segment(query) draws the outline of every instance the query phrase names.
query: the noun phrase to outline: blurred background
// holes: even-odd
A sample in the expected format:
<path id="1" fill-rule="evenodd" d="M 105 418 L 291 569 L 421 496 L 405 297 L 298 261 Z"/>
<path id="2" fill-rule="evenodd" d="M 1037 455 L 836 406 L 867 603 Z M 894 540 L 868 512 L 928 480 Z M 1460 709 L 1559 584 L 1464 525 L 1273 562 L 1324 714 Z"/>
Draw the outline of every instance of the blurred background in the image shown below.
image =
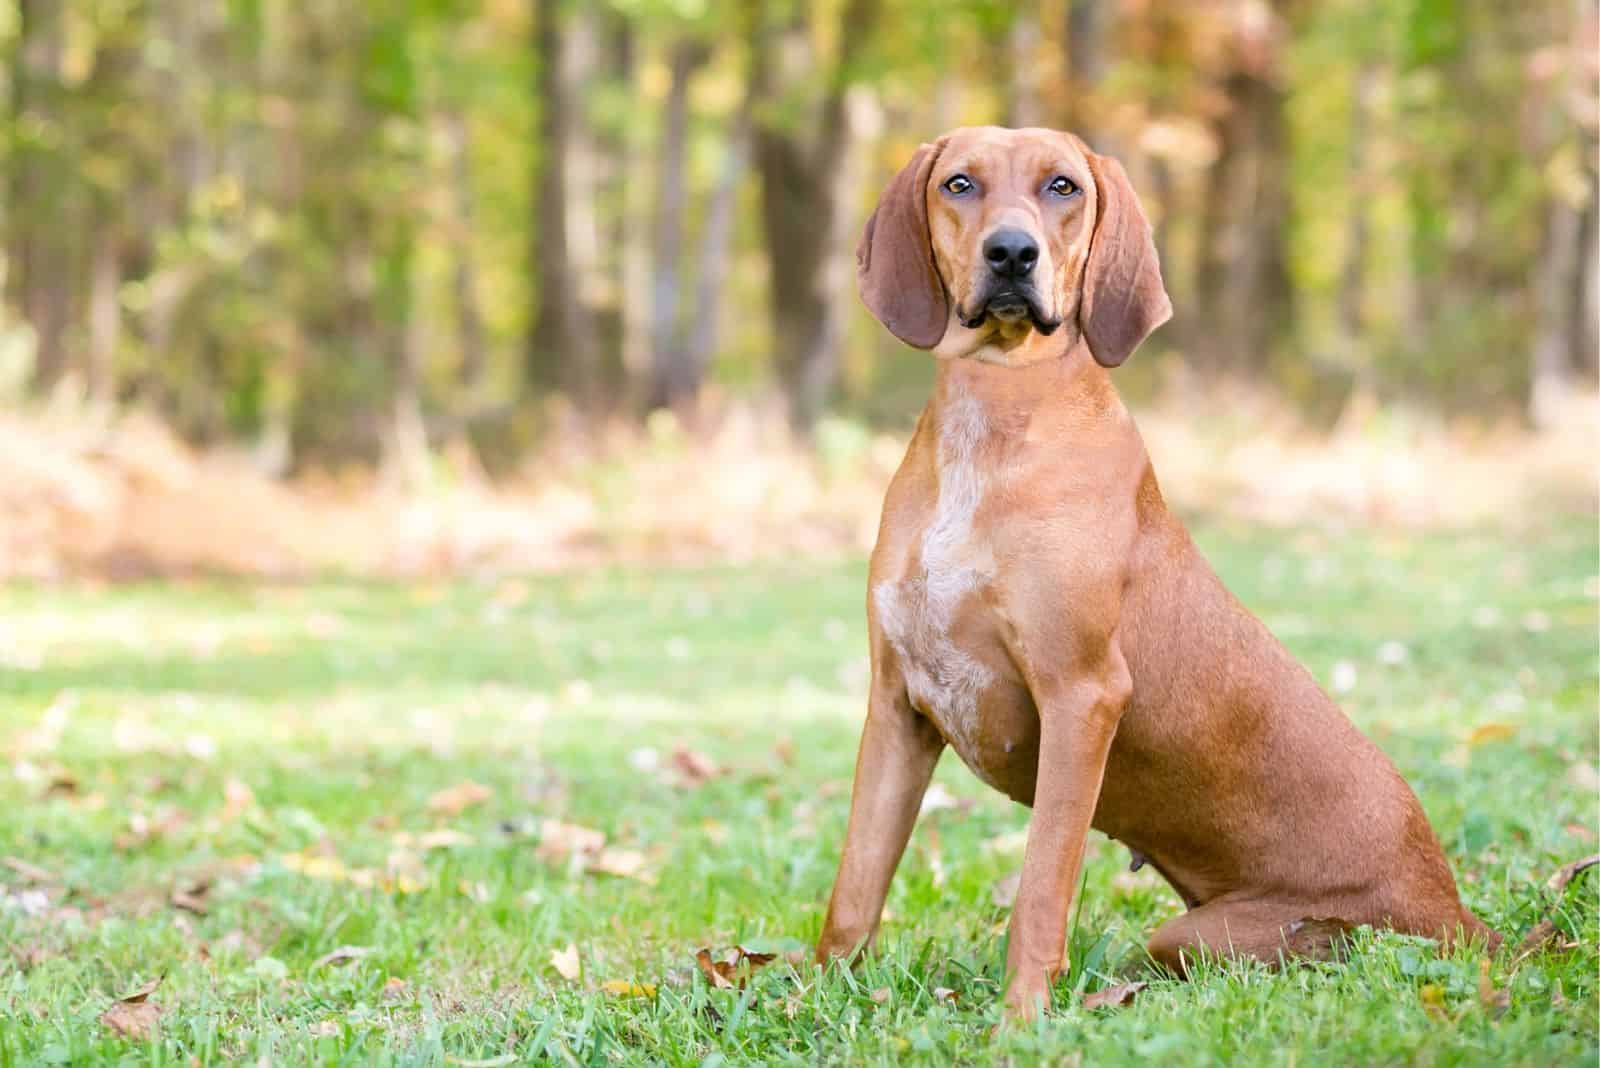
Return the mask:
<path id="1" fill-rule="evenodd" d="M 3 301 L 0 317 L 0 575 L 402 573 L 554 567 L 619 557 L 684 558 L 855 552 L 870 544 L 882 491 L 932 379 L 932 360 L 901 347 L 864 314 L 854 293 L 852 247 L 880 187 L 920 142 L 958 124 L 1068 127 L 1125 163 L 1152 219 L 1177 315 L 1119 376 L 1176 502 L 1266 520 L 1470 524 L 1554 506 L 1593 511 L 1597 352 L 1597 3 L 1588 0 L 1037 0 L 994 2 L 611 0 L 5 0 L 0 3 Z"/>

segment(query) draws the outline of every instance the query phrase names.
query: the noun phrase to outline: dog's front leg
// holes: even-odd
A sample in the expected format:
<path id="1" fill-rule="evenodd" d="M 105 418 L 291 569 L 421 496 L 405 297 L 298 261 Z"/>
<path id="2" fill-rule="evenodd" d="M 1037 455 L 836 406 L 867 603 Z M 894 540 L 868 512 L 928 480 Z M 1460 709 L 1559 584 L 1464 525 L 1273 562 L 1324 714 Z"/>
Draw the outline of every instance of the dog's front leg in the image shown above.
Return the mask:
<path id="1" fill-rule="evenodd" d="M 1100 792 L 1110 746 L 1132 685 L 1121 653 L 1113 643 L 1093 671 L 1073 679 L 1033 685 L 1040 719 L 1040 746 L 1033 807 L 1020 882 L 1011 919 L 1006 968 L 1005 1012 L 1008 1020 L 1027 1021 L 1049 1006 L 1051 985 L 1063 968 L 1068 923 L 1089 829 Z"/>
<path id="2" fill-rule="evenodd" d="M 888 888 L 918 814 L 920 805 L 945 742 L 931 723 L 911 708 L 900 680 L 875 672 L 857 760 L 845 843 L 824 926 L 815 954 L 818 961 L 853 955 L 871 941 L 877 929 Z"/>

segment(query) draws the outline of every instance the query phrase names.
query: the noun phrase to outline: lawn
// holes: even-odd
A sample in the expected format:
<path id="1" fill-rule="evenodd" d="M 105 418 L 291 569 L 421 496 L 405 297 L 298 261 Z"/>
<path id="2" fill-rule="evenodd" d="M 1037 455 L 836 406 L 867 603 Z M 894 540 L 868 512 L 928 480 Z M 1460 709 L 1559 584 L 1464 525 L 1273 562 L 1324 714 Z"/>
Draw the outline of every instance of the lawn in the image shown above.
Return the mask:
<path id="1" fill-rule="evenodd" d="M 1593 517 L 1517 534 L 1332 533 L 1202 525 L 1196 536 L 1222 574 L 1395 760 L 1422 798 L 1475 912 L 1514 941 L 1552 904 L 1565 953 L 1443 956 L 1428 941 L 1360 932 L 1348 963 L 1290 968 L 1215 967 L 1186 985 L 1149 973 L 1142 940 L 1180 904 L 1149 870 L 1129 874 L 1126 851 L 1095 835 L 1056 1013 L 1033 1029 L 993 1037 L 1006 914 L 996 885 L 1017 868 L 1026 812 L 990 793 L 950 756 L 892 891 L 881 952 L 852 973 L 785 962 L 817 934 L 841 839 L 865 683 L 862 561 L 693 570 L 612 569 L 545 578 L 403 586 L 338 581 L 300 586 L 200 584 L 0 590 L 0 1063 L 735 1063 L 971 1063 L 994 1057 L 1090 1064 L 1590 1064 L 1598 1057 L 1600 870 L 1581 875 L 1558 901 L 1542 889 L 1553 870 L 1597 848 L 1597 543 Z M 722 989 L 696 965 L 699 948 L 721 961 L 737 945 L 778 959 Z M 1138 978 L 1150 983 L 1126 1008 L 1086 1011 L 1077 994 Z M 112 1003 L 159 978 L 143 1009 Z"/>

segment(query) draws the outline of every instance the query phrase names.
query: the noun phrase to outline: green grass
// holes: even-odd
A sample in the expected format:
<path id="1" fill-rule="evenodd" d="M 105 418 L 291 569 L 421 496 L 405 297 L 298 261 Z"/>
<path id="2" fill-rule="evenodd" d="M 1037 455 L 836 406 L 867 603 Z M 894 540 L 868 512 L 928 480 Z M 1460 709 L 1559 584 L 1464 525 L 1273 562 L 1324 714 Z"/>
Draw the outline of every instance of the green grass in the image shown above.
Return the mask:
<path id="1" fill-rule="evenodd" d="M 1554 914 L 1574 950 L 1491 962 L 1490 982 L 1510 995 L 1502 1013 L 1479 997 L 1479 957 L 1388 934 L 1362 933 L 1348 963 L 1289 968 L 1216 967 L 1186 985 L 1148 974 L 1142 940 L 1180 905 L 1150 872 L 1128 875 L 1125 852 L 1095 835 L 1059 1009 L 1034 1029 L 993 1039 L 1005 915 L 991 888 L 1019 864 L 1013 848 L 1027 818 L 947 757 L 938 779 L 965 806 L 924 818 L 892 891 L 881 953 L 851 973 L 771 964 L 744 991 L 710 989 L 693 964 L 696 948 L 801 949 L 817 934 L 841 839 L 865 680 L 862 563 L 684 571 L 613 570 L 523 581 L 410 587 L 342 582 L 288 588 L 212 585 L 0 590 L 0 853 L 46 869 L 43 883 L 0 864 L 0 1063 L 280 1063 L 945 1063 L 1045 1057 L 1085 1064 L 1595 1064 L 1600 1000 L 1596 871 L 1574 882 Z M 1596 849 L 1597 549 L 1593 522 L 1516 536 L 1287 533 L 1208 525 L 1197 536 L 1227 582 L 1327 684 L 1353 682 L 1339 700 L 1396 761 L 1421 796 L 1477 914 L 1515 940 L 1544 910 L 1543 882 L 1558 865 Z M 538 856 L 541 819 L 584 824 L 645 855 L 655 883 L 581 872 Z M 114 997 L 160 975 L 161 1026 L 152 1043 L 113 1036 L 98 1019 Z M 689 789 L 634 766 L 651 747 L 667 767 L 675 745 L 709 753 L 729 773 Z M 1151 984 L 1129 1008 L 1090 1014 L 1071 993 L 1141 976 Z M 489 798 L 453 816 L 428 810 L 432 794 L 468 779 L 490 788 Z M 203 916 L 172 907 L 171 891 L 210 878 Z M 578 946 L 584 975 L 568 982 L 549 963 L 569 942 Z M 447 827 L 459 836 L 426 853 L 401 837 Z M 346 964 L 315 964 L 343 944 L 371 951 Z M 653 986 L 650 995 L 606 993 L 608 980 Z M 249 787 L 254 804 L 226 803 L 228 779 Z"/>

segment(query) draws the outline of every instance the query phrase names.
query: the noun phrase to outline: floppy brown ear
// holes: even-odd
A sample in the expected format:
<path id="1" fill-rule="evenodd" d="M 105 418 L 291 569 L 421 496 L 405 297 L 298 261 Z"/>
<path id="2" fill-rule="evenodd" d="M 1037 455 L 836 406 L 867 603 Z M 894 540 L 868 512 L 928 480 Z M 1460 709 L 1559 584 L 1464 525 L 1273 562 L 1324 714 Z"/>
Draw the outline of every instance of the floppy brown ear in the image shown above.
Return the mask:
<path id="1" fill-rule="evenodd" d="M 941 141 L 922 145 L 881 194 L 877 207 L 866 223 L 856 252 L 858 287 L 865 306 L 892 334 L 910 346 L 932 350 L 942 340 L 949 317 L 948 299 L 933 259 L 926 204 L 927 187 L 935 162 L 945 143 Z"/>
<path id="2" fill-rule="evenodd" d="M 1164 286 L 1150 225 L 1119 161 L 1089 151 L 1086 155 L 1097 186 L 1099 210 L 1086 264 L 1084 287 L 1078 315 L 1081 330 L 1096 361 L 1107 368 L 1122 364 L 1151 332 L 1169 319 L 1173 310 Z"/>

